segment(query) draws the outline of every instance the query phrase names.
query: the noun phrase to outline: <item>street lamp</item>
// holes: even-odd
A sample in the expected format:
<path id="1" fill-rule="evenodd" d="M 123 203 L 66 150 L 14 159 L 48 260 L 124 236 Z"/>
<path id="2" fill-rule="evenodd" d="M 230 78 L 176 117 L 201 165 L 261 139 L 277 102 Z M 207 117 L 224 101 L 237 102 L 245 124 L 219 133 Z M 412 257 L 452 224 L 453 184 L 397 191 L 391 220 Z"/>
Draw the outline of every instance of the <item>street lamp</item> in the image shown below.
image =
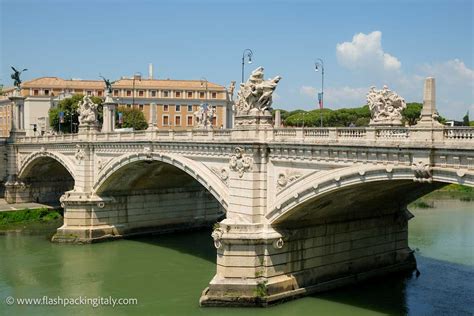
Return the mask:
<path id="1" fill-rule="evenodd" d="M 134 107 L 135 99 L 135 81 L 138 76 L 138 80 L 141 81 L 141 76 L 143 75 L 139 72 L 136 72 L 133 76 L 133 81 L 132 98 L 132 107 Z"/>
<path id="2" fill-rule="evenodd" d="M 320 113 L 321 129 L 323 126 L 323 116 L 322 112 L 324 95 L 324 64 L 322 59 L 318 57 L 315 63 L 315 71 L 318 72 L 320 68 L 321 70 L 322 79 L 321 84 L 321 93 L 320 97 L 318 96 L 320 108 Z"/>
<path id="3" fill-rule="evenodd" d="M 247 56 L 248 62 L 250 65 L 252 62 L 253 51 L 250 49 L 246 49 L 243 51 L 242 60 L 242 76 L 241 83 L 245 82 L 244 81 L 244 72 L 245 60 Z"/>

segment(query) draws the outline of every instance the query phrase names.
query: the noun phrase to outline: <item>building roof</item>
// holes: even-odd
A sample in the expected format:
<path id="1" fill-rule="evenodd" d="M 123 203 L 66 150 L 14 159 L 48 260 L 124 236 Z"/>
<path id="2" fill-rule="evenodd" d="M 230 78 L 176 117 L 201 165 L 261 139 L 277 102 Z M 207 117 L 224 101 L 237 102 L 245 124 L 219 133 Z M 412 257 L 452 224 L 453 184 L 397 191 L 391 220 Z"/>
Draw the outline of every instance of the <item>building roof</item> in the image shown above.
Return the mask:
<path id="1" fill-rule="evenodd" d="M 198 80 L 173 80 L 169 79 L 165 80 L 159 79 L 140 79 L 142 80 L 135 79 L 135 88 L 137 89 L 141 88 L 152 89 L 183 89 L 202 90 L 206 90 L 206 85 L 204 81 Z M 114 88 L 120 88 L 133 87 L 133 79 L 121 79 L 114 82 L 113 85 Z M 225 87 L 211 82 L 207 82 L 207 88 L 214 90 L 225 90 Z"/>
<path id="2" fill-rule="evenodd" d="M 41 77 L 39 78 L 23 82 L 21 86 L 23 88 L 70 88 L 99 89 L 104 89 L 104 84 L 102 80 L 81 80 L 71 79 L 67 80 L 57 77 Z"/>
<path id="3" fill-rule="evenodd" d="M 143 79 L 136 79 L 134 84 L 133 79 L 120 79 L 112 83 L 113 88 L 131 88 L 135 85 L 135 89 L 181 89 L 204 90 L 206 89 L 206 85 L 200 80 L 179 80 Z M 70 79 L 66 80 L 58 77 L 41 77 L 33 80 L 26 81 L 22 83 L 22 88 L 58 88 L 81 89 L 104 89 L 105 87 L 103 80 L 84 80 Z M 208 81 L 207 86 L 209 90 L 225 90 L 225 87 Z"/>

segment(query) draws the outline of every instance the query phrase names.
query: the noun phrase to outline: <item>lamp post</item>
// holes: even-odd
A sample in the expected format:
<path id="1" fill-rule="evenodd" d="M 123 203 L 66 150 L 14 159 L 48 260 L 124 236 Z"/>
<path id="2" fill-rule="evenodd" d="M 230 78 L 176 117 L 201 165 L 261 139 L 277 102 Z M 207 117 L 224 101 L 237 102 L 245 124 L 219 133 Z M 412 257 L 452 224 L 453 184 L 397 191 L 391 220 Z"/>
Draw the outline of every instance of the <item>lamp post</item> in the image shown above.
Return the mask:
<path id="1" fill-rule="evenodd" d="M 252 63 L 253 51 L 250 49 L 246 49 L 243 51 L 242 60 L 242 76 L 241 83 L 245 82 L 244 81 L 244 72 L 245 62 L 246 56 L 250 65 Z"/>
<path id="2" fill-rule="evenodd" d="M 133 81 L 132 98 L 132 107 L 134 107 L 135 99 L 135 81 L 138 76 L 139 79 L 137 80 L 141 81 L 141 76 L 143 75 L 139 72 L 136 72 L 133 76 Z"/>
<path id="3" fill-rule="evenodd" d="M 321 69 L 321 74 L 322 78 L 321 85 L 321 89 L 320 106 L 320 113 L 321 129 L 323 126 L 323 117 L 322 110 L 324 102 L 323 103 L 324 97 L 324 64 L 322 59 L 321 58 L 317 58 L 315 64 L 315 71 L 318 72 L 320 67 Z"/>

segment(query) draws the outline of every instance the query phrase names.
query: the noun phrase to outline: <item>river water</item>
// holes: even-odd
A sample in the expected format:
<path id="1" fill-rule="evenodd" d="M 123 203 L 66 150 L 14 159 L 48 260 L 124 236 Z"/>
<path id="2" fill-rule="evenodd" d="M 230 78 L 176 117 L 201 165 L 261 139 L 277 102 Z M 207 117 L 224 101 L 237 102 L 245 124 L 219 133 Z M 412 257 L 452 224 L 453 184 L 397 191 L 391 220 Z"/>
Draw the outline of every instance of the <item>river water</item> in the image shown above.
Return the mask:
<path id="1" fill-rule="evenodd" d="M 66 245 L 50 243 L 45 235 L 0 235 L 0 315 L 20 315 L 24 314 L 45 315 L 127 315 L 131 314 L 150 315 L 349 315 L 474 315 L 474 202 L 463 202 L 455 200 L 435 200 L 435 208 L 423 209 L 410 209 L 415 216 L 409 223 L 410 246 L 415 250 L 421 276 L 386 278 L 369 282 L 356 286 L 307 297 L 268 308 L 199 308 L 198 301 L 201 293 L 215 273 L 215 252 L 209 231 L 203 231 L 115 241 L 90 245 Z M 32 306 L 6 305 L 5 298 L 9 296 L 16 298 L 48 298 L 106 297 L 138 299 L 138 305 L 106 306 Z"/>

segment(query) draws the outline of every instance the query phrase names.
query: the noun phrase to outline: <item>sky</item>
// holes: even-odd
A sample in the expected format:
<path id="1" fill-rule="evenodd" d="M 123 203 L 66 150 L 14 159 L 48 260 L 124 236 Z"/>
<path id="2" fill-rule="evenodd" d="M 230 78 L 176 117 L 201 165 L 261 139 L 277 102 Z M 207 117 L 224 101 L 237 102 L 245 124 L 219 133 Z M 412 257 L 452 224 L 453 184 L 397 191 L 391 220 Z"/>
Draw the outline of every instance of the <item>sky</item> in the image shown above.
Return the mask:
<path id="1" fill-rule="evenodd" d="M 410 102 L 422 102 L 424 77 L 432 76 L 436 78 L 437 106 L 441 116 L 460 120 L 469 110 L 474 117 L 474 0 L 348 1 L 231 1 L 202 0 L 198 1 L 94 0 L 0 0 L 0 85 L 12 86 L 10 66 L 29 69 L 22 76 L 23 80 L 46 76 L 56 76 L 64 78 L 99 79 L 99 74 L 113 80 L 139 72 L 147 76 L 149 63 L 153 63 L 155 79 L 205 79 L 226 86 L 233 80 L 240 82 L 242 53 L 247 47 L 253 51 L 253 63 L 245 66 L 245 78 L 258 66 L 264 66 L 266 77 L 283 76 L 274 95 L 274 107 L 290 110 L 300 108 L 309 110 L 317 107 L 317 94 L 321 88 L 321 72 L 315 72 L 314 63 L 317 58 L 324 60 L 324 106 L 328 108 L 356 107 L 366 103 L 366 95 L 371 85 L 380 89 L 386 85 Z"/>

